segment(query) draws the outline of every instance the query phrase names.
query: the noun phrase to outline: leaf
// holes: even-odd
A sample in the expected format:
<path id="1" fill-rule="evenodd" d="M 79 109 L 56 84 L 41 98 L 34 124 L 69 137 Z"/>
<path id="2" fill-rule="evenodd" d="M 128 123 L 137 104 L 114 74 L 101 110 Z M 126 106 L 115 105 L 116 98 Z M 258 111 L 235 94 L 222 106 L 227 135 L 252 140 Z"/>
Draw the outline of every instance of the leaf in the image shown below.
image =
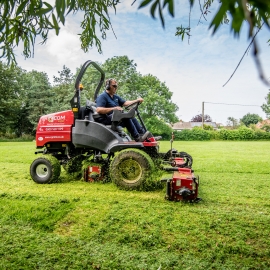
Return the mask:
<path id="1" fill-rule="evenodd" d="M 163 5 L 163 9 L 166 5 L 168 5 L 168 9 L 171 16 L 174 17 L 174 1 L 172 0 L 165 0 Z"/>
<path id="2" fill-rule="evenodd" d="M 74 9 L 75 5 L 75 0 L 70 0 L 70 2 L 66 5 L 69 6 L 69 9 L 66 15 L 67 15 Z"/>
<path id="3" fill-rule="evenodd" d="M 35 13 L 37 14 L 35 15 L 41 16 L 51 11 L 51 9 L 49 8 L 43 8 L 45 9 L 41 9 Z"/>
<path id="4" fill-rule="evenodd" d="M 212 27 L 214 27 L 213 31 L 213 35 L 214 34 L 222 22 L 225 15 L 228 9 L 228 3 L 227 1 L 223 1 L 217 13 L 211 23 L 209 27 L 209 29 Z"/>
<path id="5" fill-rule="evenodd" d="M 155 18 L 155 11 L 157 7 L 158 3 L 159 5 L 159 0 L 155 0 L 157 1 L 151 6 L 150 12 L 152 17 Z"/>
<path id="6" fill-rule="evenodd" d="M 59 27 L 58 23 L 54 14 L 52 14 L 53 21 L 54 25 L 54 28 L 56 32 L 56 35 L 60 34 L 59 33 Z"/>
<path id="7" fill-rule="evenodd" d="M 20 13 L 21 15 L 21 13 L 24 9 L 26 5 L 26 4 L 30 1 L 26 0 L 25 1 L 21 3 L 21 6 L 20 4 L 16 12 L 16 16 L 18 16 Z"/>
<path id="8" fill-rule="evenodd" d="M 165 26 L 164 18 L 162 12 L 161 6 L 159 3 L 159 14 L 161 21 L 163 29 Z"/>
<path id="9" fill-rule="evenodd" d="M 43 4 L 52 10 L 53 8 L 49 3 L 45 2 L 43 2 Z"/>
<path id="10" fill-rule="evenodd" d="M 147 5 L 154 0 L 145 0 L 140 4 L 139 8 L 141 8 Z"/>
<path id="11" fill-rule="evenodd" d="M 190 2 L 191 7 L 192 7 L 195 1 L 193 0 L 189 0 Z"/>
<path id="12" fill-rule="evenodd" d="M 60 16 L 61 12 L 62 0 L 56 0 L 55 5 L 58 17 Z"/>

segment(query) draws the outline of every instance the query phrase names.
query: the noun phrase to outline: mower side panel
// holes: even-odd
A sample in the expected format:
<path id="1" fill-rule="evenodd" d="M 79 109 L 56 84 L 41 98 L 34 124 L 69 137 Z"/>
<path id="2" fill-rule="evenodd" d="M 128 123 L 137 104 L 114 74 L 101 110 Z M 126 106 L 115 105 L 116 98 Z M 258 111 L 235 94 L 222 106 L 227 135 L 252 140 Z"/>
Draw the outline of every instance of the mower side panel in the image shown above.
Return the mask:
<path id="1" fill-rule="evenodd" d="M 37 148 L 43 147 L 45 144 L 57 142 L 58 143 L 64 142 L 66 143 L 71 142 L 72 126 L 74 122 L 74 115 L 72 111 L 68 110 L 69 111 L 65 111 L 46 115 L 41 117 L 38 124 L 36 134 L 36 144 Z"/>
<path id="2" fill-rule="evenodd" d="M 96 122 L 85 120 L 75 120 L 75 125 L 72 129 L 72 141 L 76 148 L 88 148 L 95 149 L 101 151 L 105 153 L 114 152 L 120 150 L 115 146 L 121 143 L 129 141 L 127 138 L 123 138 L 109 128 L 102 124 Z"/>

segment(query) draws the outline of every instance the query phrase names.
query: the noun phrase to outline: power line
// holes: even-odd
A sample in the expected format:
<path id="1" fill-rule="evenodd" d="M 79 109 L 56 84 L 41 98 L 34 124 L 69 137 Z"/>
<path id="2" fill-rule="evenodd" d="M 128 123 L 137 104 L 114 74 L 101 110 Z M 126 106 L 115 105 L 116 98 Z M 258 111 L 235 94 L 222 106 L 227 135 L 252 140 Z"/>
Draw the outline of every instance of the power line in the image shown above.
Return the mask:
<path id="1" fill-rule="evenodd" d="M 251 105 L 239 104 L 235 104 L 221 103 L 208 102 L 204 102 L 204 103 L 215 104 L 227 105 L 240 106 L 249 106 L 262 107 L 259 105 Z"/>

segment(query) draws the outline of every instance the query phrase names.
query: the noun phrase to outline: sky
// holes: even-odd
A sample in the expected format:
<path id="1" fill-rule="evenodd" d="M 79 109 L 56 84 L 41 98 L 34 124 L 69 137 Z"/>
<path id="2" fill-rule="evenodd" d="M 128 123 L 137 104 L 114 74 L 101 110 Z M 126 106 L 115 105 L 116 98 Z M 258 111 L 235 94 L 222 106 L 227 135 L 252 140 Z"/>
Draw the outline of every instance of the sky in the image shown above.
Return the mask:
<path id="1" fill-rule="evenodd" d="M 218 7 L 213 7 L 206 21 L 202 19 L 199 25 L 200 9 L 197 1 L 191 12 L 191 38 L 182 40 L 175 36 L 176 27 L 181 25 L 188 26 L 189 22 L 189 8 L 187 0 L 176 0 L 175 13 L 174 19 L 168 13 L 165 17 L 165 29 L 163 29 L 159 20 L 155 20 L 150 16 L 149 7 L 138 10 L 138 0 L 131 7 L 133 0 L 123 0 L 117 9 L 117 13 L 111 12 L 110 17 L 114 32 L 108 31 L 106 40 L 102 41 L 102 54 L 99 54 L 96 48 L 92 48 L 86 54 L 81 50 L 79 36 L 81 14 L 67 16 L 66 26 L 61 28 L 59 36 L 51 33 L 45 46 L 36 44 L 34 58 L 24 59 L 19 50 L 17 52 L 17 61 L 19 66 L 28 71 L 34 70 L 46 72 L 51 82 L 54 76 L 66 66 L 74 73 L 78 67 L 88 60 L 104 63 L 107 58 L 126 55 L 137 64 L 137 71 L 144 75 L 151 74 L 155 76 L 167 86 L 173 94 L 172 100 L 179 108 L 176 114 L 182 121 L 190 121 L 192 117 L 202 113 L 202 105 L 204 101 L 204 113 L 210 115 L 213 121 L 226 125 L 228 116 L 239 119 L 248 113 L 259 114 L 264 120 L 266 116 L 260 106 L 264 103 L 270 87 L 264 84 L 260 79 L 251 51 L 245 56 L 236 73 L 226 86 L 222 87 L 230 77 L 244 53 L 250 42 L 247 37 L 247 27 L 244 25 L 239 38 L 235 38 L 230 30 L 230 25 L 222 25 L 213 36 L 209 25 Z M 256 37 L 259 49 L 259 57 L 263 67 L 265 77 L 270 80 L 270 49 L 267 43 L 269 39 L 269 29 L 263 28 Z"/>

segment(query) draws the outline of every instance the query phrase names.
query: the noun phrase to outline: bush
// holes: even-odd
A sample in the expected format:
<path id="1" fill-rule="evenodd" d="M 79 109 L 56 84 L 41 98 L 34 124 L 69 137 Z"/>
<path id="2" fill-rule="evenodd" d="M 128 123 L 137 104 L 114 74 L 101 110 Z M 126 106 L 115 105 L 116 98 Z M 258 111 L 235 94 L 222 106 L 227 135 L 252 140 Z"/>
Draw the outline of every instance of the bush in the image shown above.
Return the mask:
<path id="1" fill-rule="evenodd" d="M 14 133 L 1 133 L 0 136 L 0 141 L 4 142 L 5 141 L 31 141 L 35 140 L 35 137 L 31 135 L 27 134 L 23 134 L 21 137 L 17 137 Z"/>
<path id="2" fill-rule="evenodd" d="M 254 139 L 254 131 L 246 127 L 243 126 L 241 127 L 237 130 L 239 134 L 239 138 L 242 140 L 250 140 Z"/>
<path id="3" fill-rule="evenodd" d="M 204 130 L 200 127 L 196 127 L 191 130 L 185 130 L 177 132 L 175 132 L 175 140 L 191 141 L 198 140 L 196 141 L 213 140 L 234 140 L 232 141 L 240 140 L 244 141 L 249 140 L 270 140 L 270 132 L 266 132 L 262 130 L 258 129 L 253 130 L 244 126 L 241 126 L 240 128 L 233 130 L 224 129 L 218 130 Z"/>
<path id="4" fill-rule="evenodd" d="M 178 132 L 175 133 L 175 140 L 193 141 L 196 140 L 202 141 L 205 140 L 210 140 L 211 138 L 211 131 L 207 131 L 202 129 L 203 128 L 197 127 L 195 127 L 191 130 L 185 130 Z"/>
<path id="5" fill-rule="evenodd" d="M 257 140 L 270 140 L 270 132 L 267 132 L 260 129 L 256 129 L 254 132 L 254 139 Z"/>

